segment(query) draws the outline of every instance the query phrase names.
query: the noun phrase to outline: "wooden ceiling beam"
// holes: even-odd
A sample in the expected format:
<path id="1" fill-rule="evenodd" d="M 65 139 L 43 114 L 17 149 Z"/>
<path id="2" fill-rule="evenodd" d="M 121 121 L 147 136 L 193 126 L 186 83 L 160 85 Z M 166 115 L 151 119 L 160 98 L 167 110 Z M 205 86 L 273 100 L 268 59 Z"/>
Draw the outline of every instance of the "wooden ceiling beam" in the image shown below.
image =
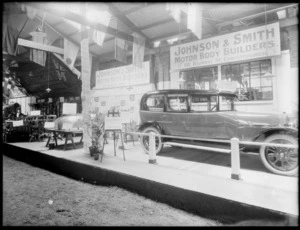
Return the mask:
<path id="1" fill-rule="evenodd" d="M 19 38 L 18 39 L 18 45 L 41 50 L 49 52 L 59 53 L 60 54 L 64 54 L 64 49 L 58 47 L 52 46 L 51 46 L 44 44 L 23 39 Z"/>
<path id="2" fill-rule="evenodd" d="M 146 30 L 150 28 L 158 26 L 169 23 L 169 22 L 176 21 L 172 18 L 170 18 L 168 19 L 162 20 L 151 24 L 145 25 L 147 26 L 139 27 L 140 30 Z"/>
<path id="3" fill-rule="evenodd" d="M 69 11 L 61 12 L 55 10 L 49 6 L 49 3 L 41 3 L 35 2 L 33 3 L 27 3 L 31 6 L 35 8 L 57 16 L 63 18 L 76 22 L 82 25 L 89 26 L 97 30 L 105 32 L 114 36 L 130 42 L 133 42 L 133 36 L 129 34 L 119 30 L 117 30 L 111 27 L 106 26 L 100 23 L 90 22 L 83 16 Z M 146 48 L 151 48 L 147 43 L 146 42 Z"/>
<path id="4" fill-rule="evenodd" d="M 58 35 L 63 38 L 65 38 L 73 43 L 79 47 L 80 47 L 80 44 L 76 41 L 66 34 L 62 32 L 56 30 L 53 26 L 53 25 L 45 21 L 44 22 L 45 26 L 46 25 Z M 37 16 L 36 18 L 41 22 L 42 20 L 41 18 Z M 94 52 L 93 54 L 95 55 Z"/>
<path id="5" fill-rule="evenodd" d="M 57 22 L 51 25 L 56 26 L 57 26 L 63 23 L 64 23 L 66 22 L 62 19 Z"/>
<path id="6" fill-rule="evenodd" d="M 180 31 L 180 33 L 176 32 L 168 33 L 170 34 L 164 34 L 166 35 L 156 37 L 151 39 L 152 42 L 154 42 L 158 40 L 160 40 L 169 39 L 169 38 L 182 35 L 183 34 L 190 33 L 192 32 L 188 29 L 184 29 L 186 30 Z"/>
<path id="7" fill-rule="evenodd" d="M 114 17 L 115 17 L 131 30 L 143 36 L 146 40 L 147 43 L 148 38 L 140 29 L 136 27 L 136 25 L 129 20 L 113 3 L 108 3 L 109 9 L 109 10 Z"/>
<path id="8" fill-rule="evenodd" d="M 145 8 L 149 6 L 147 3 L 142 4 L 144 5 L 137 6 L 130 9 L 122 12 L 124 14 L 122 15 L 127 15 L 135 12 Z"/>

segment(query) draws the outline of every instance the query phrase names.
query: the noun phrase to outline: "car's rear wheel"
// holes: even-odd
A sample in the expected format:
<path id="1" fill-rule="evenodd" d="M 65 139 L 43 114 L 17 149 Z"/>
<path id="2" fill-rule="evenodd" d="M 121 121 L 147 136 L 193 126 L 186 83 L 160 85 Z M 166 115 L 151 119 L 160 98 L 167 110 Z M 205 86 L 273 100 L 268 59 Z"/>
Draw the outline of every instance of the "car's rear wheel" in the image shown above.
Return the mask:
<path id="1" fill-rule="evenodd" d="M 294 175 L 298 173 L 298 149 L 292 148 L 281 147 L 273 146 L 261 146 L 260 151 L 260 156 L 263 163 L 267 169 L 276 174 L 284 175 L 286 176 L 290 176 Z M 268 143 L 285 144 L 293 145 L 297 145 L 297 139 L 292 136 L 283 134 L 275 134 L 266 138 L 264 142 Z"/>
<path id="2" fill-rule="evenodd" d="M 140 139 L 141 145 L 146 154 L 149 154 L 149 136 L 145 135 L 144 135 L 140 137 Z M 157 154 L 162 150 L 163 146 L 163 145 L 162 141 L 160 137 L 155 136 L 155 146 L 156 154 Z M 148 133 L 161 134 L 158 129 L 155 128 L 151 126 L 152 127 L 148 127 L 143 130 L 144 133 Z"/>

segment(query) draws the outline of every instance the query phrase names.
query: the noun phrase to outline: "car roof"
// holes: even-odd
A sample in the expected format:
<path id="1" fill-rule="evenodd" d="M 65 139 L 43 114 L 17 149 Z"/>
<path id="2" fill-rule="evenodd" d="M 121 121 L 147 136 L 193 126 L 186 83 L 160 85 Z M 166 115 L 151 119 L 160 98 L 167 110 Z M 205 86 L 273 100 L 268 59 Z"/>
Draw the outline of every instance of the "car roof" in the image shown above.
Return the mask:
<path id="1" fill-rule="evenodd" d="M 164 90 L 160 90 L 150 91 L 146 93 L 145 94 L 145 95 L 149 95 L 161 93 L 187 93 L 207 95 L 220 95 L 233 96 L 237 96 L 235 93 L 227 91 L 211 90 L 206 90 L 188 89 L 162 89 Z"/>

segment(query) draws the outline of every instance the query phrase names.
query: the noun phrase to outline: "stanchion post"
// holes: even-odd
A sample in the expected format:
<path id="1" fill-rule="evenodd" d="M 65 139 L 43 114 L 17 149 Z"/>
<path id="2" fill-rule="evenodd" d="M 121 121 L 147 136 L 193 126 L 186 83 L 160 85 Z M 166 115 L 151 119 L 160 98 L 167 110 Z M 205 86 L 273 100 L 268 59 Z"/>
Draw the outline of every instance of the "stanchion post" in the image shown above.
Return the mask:
<path id="1" fill-rule="evenodd" d="M 241 179 L 240 172 L 240 161 L 239 144 L 239 139 L 237 138 L 232 138 L 231 141 L 231 167 L 232 171 L 231 176 L 232 179 L 240 180 Z"/>
<path id="2" fill-rule="evenodd" d="M 156 158 L 155 143 L 155 135 L 153 133 L 149 133 L 149 163 L 155 164 L 157 163 Z"/>

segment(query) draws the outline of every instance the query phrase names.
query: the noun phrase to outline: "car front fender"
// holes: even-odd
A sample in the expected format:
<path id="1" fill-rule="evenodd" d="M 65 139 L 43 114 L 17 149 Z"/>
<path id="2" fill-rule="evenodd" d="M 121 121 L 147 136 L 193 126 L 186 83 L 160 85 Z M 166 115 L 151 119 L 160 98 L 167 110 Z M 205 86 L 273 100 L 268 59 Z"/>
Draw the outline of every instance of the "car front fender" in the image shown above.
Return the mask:
<path id="1" fill-rule="evenodd" d="M 254 141 L 262 141 L 267 137 L 273 134 L 277 134 L 278 133 L 290 135 L 295 137 L 298 138 L 298 130 L 294 129 L 295 128 L 285 127 L 279 127 L 275 128 L 271 128 L 267 129 L 260 133 L 251 140 Z"/>

